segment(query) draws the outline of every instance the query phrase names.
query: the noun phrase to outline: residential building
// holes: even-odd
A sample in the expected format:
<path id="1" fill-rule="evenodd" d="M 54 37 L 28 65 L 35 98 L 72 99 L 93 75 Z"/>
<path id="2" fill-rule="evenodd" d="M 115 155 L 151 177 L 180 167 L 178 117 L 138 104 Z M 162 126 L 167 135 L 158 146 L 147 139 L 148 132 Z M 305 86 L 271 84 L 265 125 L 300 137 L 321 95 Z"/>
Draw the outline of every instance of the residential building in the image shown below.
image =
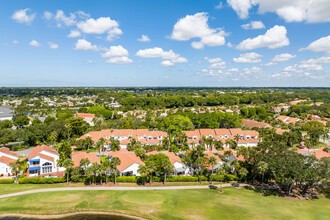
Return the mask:
<path id="1" fill-rule="evenodd" d="M 0 150 L 0 175 L 6 176 L 13 175 L 13 173 L 12 168 L 10 164 L 14 162 L 18 159 L 18 155 L 17 155 L 12 151 L 8 150 L 10 149 L 6 147 L 1 147 Z"/>
<path id="2" fill-rule="evenodd" d="M 76 117 L 79 117 L 84 118 L 82 119 L 90 125 L 93 126 L 95 125 L 94 122 L 95 115 L 90 113 L 78 113 L 77 112 Z"/>
<path id="3" fill-rule="evenodd" d="M 138 172 L 139 165 L 145 165 L 143 161 L 133 152 L 125 151 L 115 151 L 117 152 L 112 152 L 108 153 L 110 161 L 111 161 L 113 157 L 117 157 L 120 159 L 121 163 L 116 168 L 117 171 L 120 176 L 140 176 L 140 174 Z"/>
<path id="4" fill-rule="evenodd" d="M 42 146 L 37 146 L 33 148 L 32 152 L 29 154 L 28 159 L 28 176 L 31 177 L 35 177 L 40 176 L 44 177 L 49 176 L 63 176 L 64 174 L 65 168 L 57 166 L 57 162 L 59 159 L 59 155 L 54 148 L 50 147 L 46 145 L 40 145 Z"/>

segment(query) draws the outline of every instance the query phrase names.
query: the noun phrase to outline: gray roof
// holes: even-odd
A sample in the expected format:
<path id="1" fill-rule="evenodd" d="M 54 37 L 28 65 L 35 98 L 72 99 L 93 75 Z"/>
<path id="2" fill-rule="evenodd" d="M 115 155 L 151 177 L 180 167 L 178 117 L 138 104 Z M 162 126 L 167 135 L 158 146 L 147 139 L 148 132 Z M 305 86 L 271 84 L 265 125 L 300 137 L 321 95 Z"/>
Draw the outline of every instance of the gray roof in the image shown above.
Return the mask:
<path id="1" fill-rule="evenodd" d="M 12 109 L 12 107 L 10 106 L 0 106 L 0 118 L 9 117 L 13 116 Z"/>

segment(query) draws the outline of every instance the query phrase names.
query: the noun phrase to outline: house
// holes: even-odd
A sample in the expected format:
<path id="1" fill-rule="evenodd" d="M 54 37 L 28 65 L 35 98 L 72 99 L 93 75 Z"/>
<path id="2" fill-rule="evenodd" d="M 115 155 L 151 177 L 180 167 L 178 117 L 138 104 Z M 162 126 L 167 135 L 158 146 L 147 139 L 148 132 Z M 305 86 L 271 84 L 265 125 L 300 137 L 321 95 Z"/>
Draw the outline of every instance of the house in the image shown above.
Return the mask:
<path id="1" fill-rule="evenodd" d="M 183 131 L 183 132 L 187 137 L 187 142 L 190 146 L 198 144 L 200 140 L 201 136 L 199 130 L 195 130 L 191 131 Z"/>
<path id="2" fill-rule="evenodd" d="M 232 136 L 234 137 L 239 134 L 240 138 L 238 141 L 237 146 L 252 147 L 256 147 L 258 144 L 258 138 L 259 134 L 257 131 L 251 130 L 243 130 L 239 128 L 231 128 L 230 131 Z"/>
<path id="3" fill-rule="evenodd" d="M 182 174 L 186 175 L 190 173 L 191 169 L 190 167 L 183 163 L 180 157 L 178 156 L 173 152 L 161 152 L 162 153 L 166 155 L 169 159 L 174 168 L 173 167 L 173 171 L 175 175 Z M 161 153 L 157 151 L 151 151 L 153 152 L 148 152 L 146 155 L 148 156 L 154 154 L 156 154 Z"/>
<path id="4" fill-rule="evenodd" d="M 7 120 L 12 121 L 13 117 L 13 114 L 11 108 L 13 107 L 9 106 L 0 106 L 0 121 L 2 121 Z"/>
<path id="5" fill-rule="evenodd" d="M 326 157 L 330 157 L 330 153 L 327 152 L 325 148 L 326 147 L 323 147 L 319 149 L 306 149 L 308 148 L 298 149 L 297 152 L 299 153 L 307 156 L 312 155 L 313 155 L 318 159 L 320 159 Z"/>
<path id="6" fill-rule="evenodd" d="M 139 172 L 138 174 L 139 165 L 145 165 L 144 162 L 133 152 L 117 151 L 115 152 L 111 152 L 107 155 L 109 155 L 109 158 L 110 162 L 113 157 L 117 157 L 119 158 L 121 162 L 119 166 L 116 167 L 116 169 L 119 175 L 122 176 L 140 176 Z"/>
<path id="7" fill-rule="evenodd" d="M 17 155 L 12 151 L 8 150 L 10 149 L 6 147 L 1 147 L 0 150 L 0 175 L 7 176 L 11 175 L 13 174 L 12 167 L 9 165 L 14 162 L 18 159 L 18 155 Z"/>
<path id="8" fill-rule="evenodd" d="M 38 146 L 34 147 L 28 157 L 28 175 L 29 177 L 46 176 L 54 176 L 58 177 L 60 176 L 64 176 L 64 174 L 65 168 L 57 166 L 57 162 L 59 159 L 59 155 L 54 148 L 50 147 L 46 145 L 40 145 L 42 146 Z"/>
<path id="9" fill-rule="evenodd" d="M 295 123 L 301 121 L 299 118 L 297 118 L 286 116 L 280 116 L 276 118 L 276 119 L 281 121 L 287 124 L 291 123 Z"/>
<path id="10" fill-rule="evenodd" d="M 255 127 L 262 128 L 272 128 L 272 126 L 264 122 L 260 122 L 252 120 L 244 119 L 242 119 L 243 126 L 244 124 L 247 127 L 251 128 Z"/>
<path id="11" fill-rule="evenodd" d="M 86 134 L 77 139 L 78 140 L 84 139 L 90 136 L 94 143 L 98 141 L 102 138 L 103 138 L 108 141 L 107 142 L 104 147 L 105 147 L 110 150 L 111 146 L 109 141 L 112 137 L 113 138 L 120 141 L 120 147 L 123 148 L 127 148 L 127 146 L 131 141 L 132 137 L 133 138 L 138 141 L 142 144 L 151 145 L 162 144 L 162 140 L 166 137 L 167 137 L 167 133 L 162 131 L 150 131 L 147 129 L 115 129 L 109 130 L 111 129 L 107 129 L 105 130 L 97 131 L 93 131 Z"/>
<path id="12" fill-rule="evenodd" d="M 79 117 L 84 118 L 82 119 L 90 125 L 93 126 L 95 125 L 93 119 L 94 121 L 95 116 L 94 114 L 88 113 L 78 113 L 77 112 L 76 117 Z"/>
<path id="13" fill-rule="evenodd" d="M 281 107 L 276 106 L 272 106 L 271 109 L 271 111 L 276 112 L 274 113 L 279 114 L 281 111 Z"/>
<path id="14" fill-rule="evenodd" d="M 209 151 L 205 152 L 204 153 L 207 159 L 207 162 L 212 156 L 216 158 L 216 165 L 213 166 L 213 171 L 217 170 L 220 166 L 222 166 L 225 162 L 220 159 L 219 155 L 217 155 L 213 152 Z M 209 168 L 207 169 L 212 170 L 212 166 L 207 163 L 206 164 L 202 166 L 205 168 Z"/>
<path id="15" fill-rule="evenodd" d="M 74 152 L 73 154 L 72 152 L 71 158 L 74 164 L 74 167 L 80 167 L 80 163 L 81 159 L 86 158 L 88 158 L 90 162 L 90 165 L 94 163 L 95 162 L 99 163 L 100 159 L 101 158 L 96 155 L 96 152 L 87 153 L 85 152 Z"/>

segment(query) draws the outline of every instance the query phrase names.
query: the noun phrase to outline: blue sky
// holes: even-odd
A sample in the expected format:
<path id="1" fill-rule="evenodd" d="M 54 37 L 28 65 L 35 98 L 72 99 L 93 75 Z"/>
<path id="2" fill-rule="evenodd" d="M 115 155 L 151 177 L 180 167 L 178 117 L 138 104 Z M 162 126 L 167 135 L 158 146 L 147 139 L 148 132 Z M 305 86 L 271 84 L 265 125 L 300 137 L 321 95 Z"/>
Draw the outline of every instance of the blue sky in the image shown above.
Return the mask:
<path id="1" fill-rule="evenodd" d="M 58 0 L 30 1 L 32 0 L 12 1 L 3 0 L 0 4 L 0 86 L 185 86 L 330 86 L 330 5 L 328 0 L 317 0 L 313 2 L 306 0 L 221 0 L 122 0 L 72 1 Z"/>

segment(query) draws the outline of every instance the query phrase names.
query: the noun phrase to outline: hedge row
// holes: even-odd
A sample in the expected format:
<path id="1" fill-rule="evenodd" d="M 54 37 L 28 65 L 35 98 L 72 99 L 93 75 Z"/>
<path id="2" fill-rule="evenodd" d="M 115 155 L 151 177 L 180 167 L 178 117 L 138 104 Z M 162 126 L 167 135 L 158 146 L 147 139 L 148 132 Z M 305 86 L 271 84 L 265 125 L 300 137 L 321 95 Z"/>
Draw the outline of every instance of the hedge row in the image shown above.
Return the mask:
<path id="1" fill-rule="evenodd" d="M 14 179 L 0 179 L 0 184 L 10 184 L 14 183 Z"/>
<path id="2" fill-rule="evenodd" d="M 66 179 L 62 177 L 58 178 L 51 178 L 39 177 L 31 178 L 21 177 L 23 178 L 19 178 L 18 182 L 20 183 L 18 184 L 48 184 L 61 183 L 66 182 Z"/>
<path id="3" fill-rule="evenodd" d="M 47 178 L 43 177 L 31 178 L 22 177 L 24 178 L 19 178 L 19 183 L 22 184 L 46 184 L 61 183 L 66 182 L 66 178 L 65 177 L 57 178 Z M 198 177 L 200 176 L 171 176 L 166 179 L 167 182 L 190 182 L 209 181 L 211 180 L 211 176 L 204 176 Z M 134 176 L 118 176 L 116 179 L 117 182 L 128 183 L 140 183 L 144 182 L 142 177 Z M 86 181 L 85 177 L 81 177 L 77 178 L 72 178 L 71 181 L 75 182 L 89 182 L 89 181 L 93 183 L 95 177 L 88 178 L 87 181 Z M 224 178 L 222 180 L 223 182 L 227 182 L 236 180 L 236 176 L 231 174 L 225 174 Z M 161 182 L 163 181 L 163 177 L 161 177 L 153 176 L 153 182 Z M 217 182 L 221 181 L 220 176 L 216 175 L 212 175 L 213 177 L 213 181 L 217 181 Z M 108 182 L 112 182 L 114 181 L 114 177 L 112 176 L 108 176 Z M 96 182 L 100 182 L 100 176 L 96 177 Z M 146 182 L 150 182 L 150 177 L 146 177 Z M 101 181 L 105 182 L 105 176 L 103 176 Z"/>

